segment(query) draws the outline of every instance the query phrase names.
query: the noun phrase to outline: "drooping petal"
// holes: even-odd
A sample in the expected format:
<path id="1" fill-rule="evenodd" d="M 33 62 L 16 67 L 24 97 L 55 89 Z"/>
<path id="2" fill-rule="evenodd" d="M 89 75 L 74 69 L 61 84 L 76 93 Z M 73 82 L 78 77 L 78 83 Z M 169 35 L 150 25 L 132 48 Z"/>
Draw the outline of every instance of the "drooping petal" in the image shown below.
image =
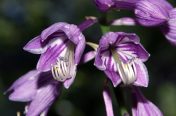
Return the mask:
<path id="1" fill-rule="evenodd" d="M 105 71 L 104 71 L 107 76 L 111 81 L 112 82 L 114 87 L 115 87 L 121 83 L 121 79 L 118 73 L 119 72 L 116 72 L 107 70 Z"/>
<path id="2" fill-rule="evenodd" d="M 136 82 L 135 80 L 134 85 L 140 86 L 147 87 L 149 82 L 149 78 L 147 69 L 143 62 L 139 61 L 141 60 L 137 60 L 135 61 L 136 75 Z"/>
<path id="3" fill-rule="evenodd" d="M 33 80 L 29 80 L 19 86 L 15 88 L 13 92 L 10 94 L 9 99 L 13 101 L 28 102 L 32 100 L 35 96 L 37 91 L 37 82 L 38 78 L 34 78 Z"/>
<path id="4" fill-rule="evenodd" d="M 28 108 L 27 116 L 36 116 L 40 115 L 40 114 L 48 109 L 52 104 L 56 98 L 58 96 L 59 96 L 60 91 L 61 87 L 61 85 L 54 84 L 50 84 L 41 88 L 37 91 L 37 96 L 36 94 L 35 99 L 33 99 Z"/>
<path id="5" fill-rule="evenodd" d="M 46 52 L 41 55 L 37 65 L 37 69 L 41 71 L 47 71 L 51 70 L 51 65 L 54 65 L 56 63 L 57 59 L 60 55 L 61 58 L 61 53 L 63 53 L 66 49 L 66 42 L 68 41 L 65 41 L 65 42 L 59 45 L 56 45 L 52 47 L 49 47 Z"/>
<path id="6" fill-rule="evenodd" d="M 26 51 L 27 51 L 34 54 L 41 54 L 46 51 L 46 47 L 45 47 L 42 45 L 40 36 L 38 36 L 28 42 L 24 47 L 23 49 Z"/>
<path id="7" fill-rule="evenodd" d="M 114 116 L 112 102 L 112 100 L 109 88 L 107 87 L 105 87 L 103 91 L 103 97 L 105 105 L 106 110 L 106 114 L 108 114 L 105 116 Z"/>
<path id="8" fill-rule="evenodd" d="M 153 2 L 146 0 L 142 0 L 138 2 L 137 1 L 135 12 L 135 14 L 139 23 L 142 25 L 147 26 L 157 26 L 162 24 L 166 22 L 168 18 L 168 11 L 169 13 L 168 9 L 163 6 L 160 2 Z"/>
<path id="9" fill-rule="evenodd" d="M 132 92 L 133 97 L 133 101 L 132 114 L 134 116 L 163 116 L 162 112 L 151 102 L 144 97 L 140 91 L 139 88 L 133 87 L 133 94 Z"/>
<path id="10" fill-rule="evenodd" d="M 20 86 L 26 82 L 30 80 L 34 80 L 34 79 L 38 77 L 36 76 L 38 76 L 40 72 L 36 70 L 32 70 L 22 76 L 12 84 L 12 86 L 6 91 L 8 92 L 13 90 Z"/>
<path id="11" fill-rule="evenodd" d="M 77 75 L 73 76 L 69 79 L 65 80 L 65 82 L 63 84 L 66 89 L 67 89 L 71 86 L 75 79 L 75 76 Z"/>

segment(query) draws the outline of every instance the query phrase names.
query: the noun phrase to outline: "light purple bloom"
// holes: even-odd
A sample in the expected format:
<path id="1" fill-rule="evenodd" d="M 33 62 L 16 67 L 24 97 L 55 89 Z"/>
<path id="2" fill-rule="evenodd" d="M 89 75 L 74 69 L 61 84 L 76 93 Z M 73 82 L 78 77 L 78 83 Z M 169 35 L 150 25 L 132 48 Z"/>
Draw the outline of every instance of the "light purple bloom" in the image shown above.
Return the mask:
<path id="1" fill-rule="evenodd" d="M 120 83 L 122 82 L 123 84 L 128 85 L 134 84 L 134 85 L 147 87 L 148 85 L 148 73 L 146 68 L 143 62 L 147 60 L 149 56 L 148 52 L 144 49 L 140 43 L 139 38 L 136 34 L 132 33 L 116 32 L 109 32 L 102 37 L 99 43 L 99 45 L 95 59 L 94 65 L 99 69 L 104 71 L 107 76 L 112 82 L 115 87 Z"/>
<path id="2" fill-rule="evenodd" d="M 42 73 L 36 70 L 33 70 L 24 75 L 14 82 L 12 86 L 9 88 L 7 92 L 10 93 L 9 98 L 10 100 L 15 101 L 23 102 L 27 102 L 28 104 L 26 107 L 26 112 L 25 110 L 26 116 L 39 116 L 40 114 L 44 114 L 44 116 L 46 116 L 47 113 L 50 107 L 57 97 L 59 96 L 61 88 L 61 82 L 56 81 L 52 78 L 52 74 L 49 72 L 44 72 Z"/>
<path id="3" fill-rule="evenodd" d="M 136 3 L 135 14 L 137 18 L 138 23 L 139 23 L 144 26 L 159 26 L 166 37 L 172 44 L 176 44 L 176 33 L 175 35 L 176 29 L 176 23 L 175 25 L 176 17 L 176 10 L 171 6 L 173 5 L 169 4 L 166 0 L 140 0 L 140 1 Z"/>
<path id="4" fill-rule="evenodd" d="M 162 112 L 151 102 L 144 97 L 139 89 L 140 88 L 133 88 L 132 97 L 133 95 L 133 100 L 132 115 L 135 116 L 163 116 Z"/>
<path id="5" fill-rule="evenodd" d="M 85 47 L 85 39 L 79 28 L 75 25 L 61 22 L 60 23 L 56 23 L 52 25 L 43 31 L 42 32 L 41 34 L 30 41 L 27 44 L 23 49 L 27 51 L 36 54 L 41 54 L 40 58 L 37 65 L 37 70 L 44 72 L 49 71 L 51 70 L 52 72 L 53 77 L 57 80 L 61 82 L 64 82 L 64 86 L 69 89 L 69 87 L 74 80 L 76 73 L 76 68 L 79 63 Z"/>

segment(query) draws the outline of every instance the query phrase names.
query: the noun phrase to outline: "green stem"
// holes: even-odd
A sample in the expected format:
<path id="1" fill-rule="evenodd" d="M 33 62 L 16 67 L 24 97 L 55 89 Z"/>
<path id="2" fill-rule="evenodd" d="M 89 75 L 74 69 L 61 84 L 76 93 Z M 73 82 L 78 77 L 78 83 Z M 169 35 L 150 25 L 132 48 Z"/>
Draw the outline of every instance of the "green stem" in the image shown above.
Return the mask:
<path id="1" fill-rule="evenodd" d="M 119 108 L 121 116 L 124 116 L 125 114 L 129 114 L 126 107 L 125 106 L 125 102 L 124 95 L 123 88 L 117 87 L 113 90 L 115 91 L 115 95 L 119 105 Z"/>
<path id="2" fill-rule="evenodd" d="M 103 34 L 104 34 L 110 31 L 110 29 L 108 23 L 108 14 L 107 13 L 103 13 L 100 19 L 99 18 L 99 22 L 101 26 L 100 26 L 102 33 Z"/>

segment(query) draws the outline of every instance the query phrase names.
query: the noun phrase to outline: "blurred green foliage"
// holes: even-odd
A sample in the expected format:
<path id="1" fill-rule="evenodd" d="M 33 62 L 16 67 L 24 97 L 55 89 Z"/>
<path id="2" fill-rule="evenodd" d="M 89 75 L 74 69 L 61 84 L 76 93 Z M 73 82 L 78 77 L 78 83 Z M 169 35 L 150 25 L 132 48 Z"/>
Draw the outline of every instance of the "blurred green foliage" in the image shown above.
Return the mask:
<path id="1" fill-rule="evenodd" d="M 101 14 L 96 8 L 92 0 L 76 0 L 72 1 L 68 0 L 23 0 L 0 0 L 0 116 L 15 116 L 17 111 L 23 112 L 24 108 L 24 103 L 12 102 L 8 100 L 8 96 L 3 94 L 12 83 L 22 75 L 35 67 L 39 56 L 33 55 L 22 50 L 22 48 L 28 41 L 40 33 L 43 29 L 56 22 L 62 21 L 77 24 L 81 23 L 84 19 L 85 16 L 100 16 Z M 176 48 L 169 43 L 157 28 L 146 28 L 138 26 L 132 27 L 126 27 L 121 26 L 117 27 L 111 27 L 111 31 L 115 31 L 136 32 L 140 37 L 142 43 L 151 55 L 150 59 L 146 63 L 150 77 L 150 83 L 148 88 L 143 90 L 144 94 L 162 110 L 165 116 L 176 116 L 176 59 Z M 79 67 L 75 82 L 69 90 L 63 90 L 62 94 L 52 107 L 49 113 L 52 116 L 56 115 L 59 116 L 105 116 L 105 110 L 102 95 L 103 83 L 105 78 L 106 78 L 104 74 L 96 69 L 93 65 L 93 61 L 90 62 Z M 95 25 L 84 32 L 85 35 L 88 41 L 98 42 L 101 36 L 99 25 Z M 123 11 L 119 12 L 111 12 L 109 16 L 111 18 L 115 18 L 125 16 L 134 16 L 130 12 Z M 176 1 L 170 0 L 173 5 L 176 5 Z"/>

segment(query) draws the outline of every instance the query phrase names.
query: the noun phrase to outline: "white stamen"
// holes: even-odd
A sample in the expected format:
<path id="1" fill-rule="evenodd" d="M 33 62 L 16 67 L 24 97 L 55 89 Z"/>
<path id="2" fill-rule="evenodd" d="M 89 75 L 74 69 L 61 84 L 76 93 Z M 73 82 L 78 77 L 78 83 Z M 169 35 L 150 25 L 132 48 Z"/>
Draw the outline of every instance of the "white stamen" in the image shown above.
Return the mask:
<path id="1" fill-rule="evenodd" d="M 119 54 L 114 50 L 112 50 L 113 57 L 116 63 L 117 70 L 124 84 L 127 85 L 132 84 L 136 79 L 136 71 L 134 63 L 135 58 L 133 57 L 129 62 L 125 63 L 119 58 Z"/>
<path id="2" fill-rule="evenodd" d="M 68 43 L 68 47 L 64 56 L 65 57 L 61 57 L 57 58 L 56 64 L 52 66 L 52 67 L 51 71 L 54 79 L 58 81 L 63 82 L 68 79 L 74 76 L 76 72 L 76 67 L 74 63 L 74 45 L 72 43 Z"/>

